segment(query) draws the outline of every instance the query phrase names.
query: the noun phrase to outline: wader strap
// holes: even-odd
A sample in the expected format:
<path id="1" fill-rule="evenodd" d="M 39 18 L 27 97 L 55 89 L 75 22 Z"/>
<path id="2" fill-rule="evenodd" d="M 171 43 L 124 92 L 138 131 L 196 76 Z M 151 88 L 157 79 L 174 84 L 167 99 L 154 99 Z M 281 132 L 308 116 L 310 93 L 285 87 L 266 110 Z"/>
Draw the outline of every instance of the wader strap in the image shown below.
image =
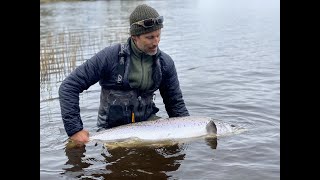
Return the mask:
<path id="1" fill-rule="evenodd" d="M 124 48 L 124 44 L 121 44 L 120 50 L 119 53 L 119 63 L 117 67 L 117 69 L 118 73 L 116 81 L 117 82 L 116 84 L 121 86 L 123 82 L 123 79 L 125 71 L 125 57 Z"/>

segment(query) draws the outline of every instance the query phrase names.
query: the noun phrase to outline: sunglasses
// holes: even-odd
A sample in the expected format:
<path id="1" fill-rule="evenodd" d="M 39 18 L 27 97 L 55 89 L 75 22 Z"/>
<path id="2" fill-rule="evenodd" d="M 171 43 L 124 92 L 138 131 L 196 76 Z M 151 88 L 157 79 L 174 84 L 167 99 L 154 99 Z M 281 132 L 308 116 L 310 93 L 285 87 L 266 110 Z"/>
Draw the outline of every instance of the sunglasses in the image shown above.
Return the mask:
<path id="1" fill-rule="evenodd" d="M 139 21 L 132 24 L 131 27 L 136 24 L 137 25 L 144 26 L 142 27 L 147 28 L 152 27 L 157 24 L 162 24 L 164 20 L 163 16 L 160 16 L 156 18 L 152 18 Z"/>

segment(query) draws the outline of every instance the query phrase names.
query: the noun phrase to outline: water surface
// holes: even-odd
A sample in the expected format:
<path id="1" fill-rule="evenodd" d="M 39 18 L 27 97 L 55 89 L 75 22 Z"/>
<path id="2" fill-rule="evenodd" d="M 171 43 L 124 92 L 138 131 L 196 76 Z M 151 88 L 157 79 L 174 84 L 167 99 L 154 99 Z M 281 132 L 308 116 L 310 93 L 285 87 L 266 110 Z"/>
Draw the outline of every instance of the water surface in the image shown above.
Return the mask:
<path id="1" fill-rule="evenodd" d="M 40 147 L 40 179 L 104 179 L 136 177 L 140 178 L 171 179 L 280 179 L 280 5 L 279 1 L 233 0 L 220 1 L 216 0 L 158 1 L 122 1 L 95 1 L 61 2 L 40 4 Z M 68 138 L 64 130 L 61 117 L 57 91 L 62 80 L 77 66 L 106 46 L 119 42 L 125 42 L 128 37 L 128 18 L 133 9 L 140 3 L 147 3 L 156 8 L 165 19 L 161 41 L 159 47 L 174 59 L 181 87 L 186 105 L 191 115 L 209 116 L 230 123 L 239 125 L 249 129 L 244 133 L 218 138 L 216 144 L 200 140 L 168 147 L 122 148 L 115 150 L 108 150 L 90 143 L 81 148 L 67 149 L 65 141 Z M 96 121 L 99 104 L 100 86 L 96 84 L 80 95 L 81 115 L 85 128 L 92 132 L 96 130 Z M 161 97 L 158 91 L 155 102 L 160 109 L 158 116 L 167 117 Z"/>

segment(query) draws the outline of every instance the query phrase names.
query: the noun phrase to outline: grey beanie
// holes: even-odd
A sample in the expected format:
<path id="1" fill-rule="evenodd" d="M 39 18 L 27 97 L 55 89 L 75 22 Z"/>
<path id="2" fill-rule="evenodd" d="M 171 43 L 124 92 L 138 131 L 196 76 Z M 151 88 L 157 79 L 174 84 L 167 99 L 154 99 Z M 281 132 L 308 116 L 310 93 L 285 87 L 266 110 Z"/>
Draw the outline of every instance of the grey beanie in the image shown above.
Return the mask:
<path id="1" fill-rule="evenodd" d="M 157 11 L 153 8 L 145 4 L 141 4 L 143 5 L 138 5 L 131 14 L 130 17 L 130 34 L 133 35 L 138 35 L 151 32 L 157 30 L 161 28 L 163 28 L 163 24 L 157 24 L 151 27 L 147 28 L 144 27 L 136 24 L 132 25 L 134 23 L 143 20 L 151 18 L 155 18 L 159 17 L 159 15 Z"/>

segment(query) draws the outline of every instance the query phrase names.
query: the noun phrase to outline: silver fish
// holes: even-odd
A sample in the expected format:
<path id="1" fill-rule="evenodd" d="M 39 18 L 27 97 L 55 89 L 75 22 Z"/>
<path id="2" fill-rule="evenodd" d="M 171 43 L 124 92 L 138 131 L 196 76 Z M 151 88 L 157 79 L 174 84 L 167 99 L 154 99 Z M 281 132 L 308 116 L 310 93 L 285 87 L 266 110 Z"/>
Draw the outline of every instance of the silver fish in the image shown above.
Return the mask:
<path id="1" fill-rule="evenodd" d="M 190 138 L 195 138 L 199 137 L 208 136 L 214 137 L 227 135 L 237 131 L 239 128 L 221 121 L 215 120 L 209 117 L 188 116 L 184 117 L 163 118 L 155 120 L 150 121 L 138 122 L 124 125 L 108 129 L 94 133 L 89 137 L 90 141 L 114 142 L 127 141 L 133 139 L 146 142 L 169 141 L 177 141 Z"/>

